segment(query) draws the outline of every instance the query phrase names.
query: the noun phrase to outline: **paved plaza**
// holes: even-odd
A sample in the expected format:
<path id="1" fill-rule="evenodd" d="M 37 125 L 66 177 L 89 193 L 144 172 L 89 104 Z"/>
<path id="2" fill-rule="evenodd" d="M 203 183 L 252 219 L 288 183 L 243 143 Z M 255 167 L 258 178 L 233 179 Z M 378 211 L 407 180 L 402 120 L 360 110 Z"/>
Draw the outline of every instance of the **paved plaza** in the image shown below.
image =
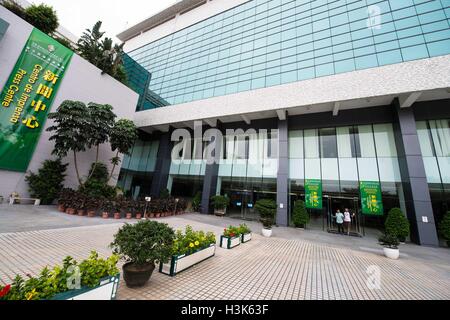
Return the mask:
<path id="1" fill-rule="evenodd" d="M 355 238 L 328 234 L 323 232 L 285 228 L 274 228 L 274 238 L 265 238 L 260 235 L 261 226 L 257 223 L 248 222 L 255 232 L 252 241 L 230 250 L 217 248 L 215 256 L 173 277 L 155 271 L 145 287 L 137 289 L 128 289 L 122 280 L 117 294 L 119 299 L 230 299 L 234 300 L 261 299 L 337 299 L 341 300 L 370 299 L 450 299 L 450 250 L 443 248 L 427 248 L 409 244 L 401 246 L 401 259 L 394 261 L 382 256 L 382 249 L 373 238 Z M 9 283 L 15 274 L 35 274 L 46 265 L 59 264 L 65 256 L 70 255 L 80 260 L 87 257 L 91 250 L 97 250 L 103 257 L 112 253 L 108 245 L 112 240 L 114 234 L 126 220 L 103 220 L 99 218 L 76 217 L 56 212 L 55 207 L 26 208 L 17 206 L 12 214 L 6 206 L 1 206 L 0 211 L 0 282 Z M 198 230 L 213 231 L 219 236 L 226 225 L 239 224 L 239 220 L 194 214 L 158 219 L 176 228 L 183 228 L 188 224 Z M 379 289 L 370 289 L 367 284 L 369 275 L 366 271 L 374 266 L 381 271 L 381 285 Z M 11 219 L 11 214 L 15 217 L 17 231 L 12 225 L 4 226 L 3 221 Z M 44 220 L 33 225 L 32 214 Z"/>

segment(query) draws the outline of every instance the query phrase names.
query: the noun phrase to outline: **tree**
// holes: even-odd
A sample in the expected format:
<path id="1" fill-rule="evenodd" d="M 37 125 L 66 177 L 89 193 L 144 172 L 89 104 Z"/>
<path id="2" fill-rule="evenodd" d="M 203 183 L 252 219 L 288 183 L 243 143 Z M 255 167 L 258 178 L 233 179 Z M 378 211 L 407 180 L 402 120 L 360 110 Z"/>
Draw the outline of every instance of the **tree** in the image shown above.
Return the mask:
<path id="1" fill-rule="evenodd" d="M 58 28 L 59 24 L 57 15 L 53 8 L 44 4 L 36 5 L 34 4 L 24 10 L 24 19 L 31 24 L 43 32 L 47 34 L 52 34 Z"/>
<path id="2" fill-rule="evenodd" d="M 114 44 L 111 38 L 106 37 L 103 39 L 105 32 L 100 31 L 102 22 L 98 21 L 92 29 L 87 29 L 82 35 L 78 42 L 78 47 L 80 55 L 94 65 L 101 69 L 102 73 L 106 73 L 125 84 L 126 82 L 126 73 L 124 72 L 122 56 L 123 56 L 123 49 L 124 43 L 120 45 Z"/>
<path id="3" fill-rule="evenodd" d="M 407 236 L 408 236 L 410 231 L 410 227 L 409 222 L 403 213 L 400 208 L 392 208 L 388 213 L 387 218 L 385 222 L 385 230 L 386 234 L 390 235 L 397 236 L 399 240 L 404 241 Z"/>
<path id="4" fill-rule="evenodd" d="M 74 162 L 77 178 L 80 185 L 83 185 L 79 172 L 77 158 L 77 152 L 82 152 L 86 150 L 90 139 L 89 135 L 90 131 L 89 124 L 93 121 L 90 117 L 89 110 L 83 102 L 66 100 L 58 107 L 57 111 L 48 115 L 48 118 L 54 120 L 55 124 L 49 127 L 47 131 L 52 132 L 56 132 L 50 137 L 50 141 L 55 140 L 55 146 L 52 154 L 56 155 L 61 158 L 66 156 L 69 152 L 73 153 Z"/>
<path id="5" fill-rule="evenodd" d="M 111 162 L 113 165 L 108 181 L 112 178 L 114 171 L 116 166 L 120 164 L 119 153 L 126 154 L 130 154 L 130 151 L 136 140 L 138 136 L 136 127 L 132 121 L 125 119 L 121 119 L 116 122 L 112 128 L 110 135 L 110 142 L 112 151 L 116 151 L 116 156 L 111 159 Z"/>
<path id="6" fill-rule="evenodd" d="M 295 202 L 293 210 L 292 222 L 294 223 L 295 227 L 304 227 L 309 221 L 309 216 L 306 209 L 304 201 L 300 200 L 299 200 Z"/>
<path id="7" fill-rule="evenodd" d="M 51 204 L 58 196 L 63 187 L 63 183 L 66 175 L 65 174 L 68 164 L 63 164 L 60 158 L 53 160 L 46 160 L 36 174 L 31 172 L 24 178 L 28 183 L 31 197 L 41 199 L 41 204 Z"/>
<path id="8" fill-rule="evenodd" d="M 260 215 L 261 219 L 260 220 L 265 228 L 271 228 L 272 226 L 275 222 L 275 218 L 277 209 L 277 205 L 275 200 L 271 199 L 261 199 L 255 202 L 255 208 Z"/>
<path id="9" fill-rule="evenodd" d="M 87 128 L 89 137 L 87 143 L 87 148 L 96 148 L 96 156 L 93 169 L 88 177 L 88 181 L 91 177 L 93 172 L 95 172 L 95 166 L 97 165 L 99 157 L 99 148 L 101 144 L 108 142 L 113 128 L 115 124 L 115 120 L 116 116 L 113 111 L 113 107 L 107 104 L 103 105 L 90 102 L 87 106 L 90 118 L 90 124 Z"/>
<path id="10" fill-rule="evenodd" d="M 7 9 L 23 19 L 25 19 L 25 12 L 21 5 L 16 1 L 14 0 L 2 0 L 1 2 L 0 0 L 0 5 L 4 6 Z"/>

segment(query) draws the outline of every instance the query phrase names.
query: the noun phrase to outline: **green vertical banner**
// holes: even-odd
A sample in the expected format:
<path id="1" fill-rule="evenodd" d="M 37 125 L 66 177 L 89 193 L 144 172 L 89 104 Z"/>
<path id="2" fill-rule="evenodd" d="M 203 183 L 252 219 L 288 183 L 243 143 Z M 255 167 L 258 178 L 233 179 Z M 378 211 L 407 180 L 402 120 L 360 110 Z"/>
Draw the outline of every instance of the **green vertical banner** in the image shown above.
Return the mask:
<path id="1" fill-rule="evenodd" d="M 321 180 L 310 179 L 308 180 L 309 179 L 305 180 L 305 200 L 306 208 L 313 209 L 322 209 L 322 184 Z"/>
<path id="2" fill-rule="evenodd" d="M 367 181 L 361 181 L 360 184 L 361 203 L 362 207 L 362 213 L 366 215 L 383 215 L 383 209 L 382 198 L 381 187 L 379 182 Z"/>
<path id="3" fill-rule="evenodd" d="M 73 52 L 39 30 L 34 28 L 13 70 L 0 95 L 0 169 L 25 172 L 28 167 L 46 120 L 49 111 L 65 72 L 72 57 Z"/>

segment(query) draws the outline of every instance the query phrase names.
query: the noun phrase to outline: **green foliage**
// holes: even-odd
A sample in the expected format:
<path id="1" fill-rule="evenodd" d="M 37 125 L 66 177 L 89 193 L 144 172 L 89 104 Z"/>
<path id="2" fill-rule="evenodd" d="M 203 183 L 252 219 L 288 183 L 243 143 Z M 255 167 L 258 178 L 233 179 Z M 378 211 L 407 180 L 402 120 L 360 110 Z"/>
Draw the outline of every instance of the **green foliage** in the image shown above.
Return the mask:
<path id="1" fill-rule="evenodd" d="M 53 39 L 59 42 L 60 44 L 73 51 L 77 51 L 76 50 L 73 46 L 73 45 L 70 41 L 65 38 L 60 37 L 56 35 L 52 35 Z"/>
<path id="2" fill-rule="evenodd" d="M 198 212 L 200 209 L 202 198 L 202 192 L 198 191 L 195 195 L 192 201 L 192 209 L 196 212 Z"/>
<path id="3" fill-rule="evenodd" d="M 58 28 L 59 24 L 57 15 L 53 7 L 42 4 L 37 5 L 33 4 L 24 10 L 24 19 L 31 24 L 43 32 L 47 34 L 52 34 Z"/>
<path id="4" fill-rule="evenodd" d="M 41 204 L 51 204 L 55 198 L 56 199 L 63 188 L 63 183 L 66 175 L 65 174 L 68 164 L 62 164 L 60 157 L 56 160 L 46 160 L 36 174 L 31 171 L 25 178 L 29 186 L 29 190 L 31 197 L 41 199 Z"/>
<path id="5" fill-rule="evenodd" d="M 170 197 L 170 193 L 168 189 L 166 188 L 165 188 L 161 190 L 160 193 L 160 198 L 163 199 L 168 199 Z"/>
<path id="6" fill-rule="evenodd" d="M 124 154 L 129 154 L 135 142 L 138 137 L 137 133 L 137 129 L 133 121 L 125 119 L 121 119 L 116 122 L 112 128 L 110 136 L 110 141 L 112 150 Z"/>
<path id="7" fill-rule="evenodd" d="M 398 249 L 399 241 L 397 236 L 395 235 L 389 234 L 387 233 L 385 234 L 379 238 L 379 243 L 382 245 L 392 249 Z"/>
<path id="8" fill-rule="evenodd" d="M 7 9 L 23 19 L 25 19 L 25 12 L 21 5 L 16 1 L 14 0 L 2 0 L 1 2 L 0 0 L 0 5 L 4 6 Z"/>
<path id="9" fill-rule="evenodd" d="M 125 224 L 114 237 L 114 241 L 110 244 L 115 253 L 119 255 L 127 261 L 138 265 L 142 265 L 148 263 L 162 262 L 165 263 L 170 259 L 174 241 L 174 230 L 166 224 L 155 222 L 157 221 L 144 220 L 146 221 L 141 221 L 136 224 Z"/>
<path id="10" fill-rule="evenodd" d="M 223 210 L 227 208 L 230 202 L 230 200 L 228 197 L 220 195 L 216 195 L 211 198 L 212 204 L 213 202 L 214 209 L 219 210 Z"/>
<path id="11" fill-rule="evenodd" d="M 230 225 L 229 227 L 224 229 L 223 235 L 226 237 L 235 237 L 240 235 L 240 228 L 238 227 L 232 226 Z"/>
<path id="12" fill-rule="evenodd" d="M 245 224 L 241 224 L 239 227 L 239 233 L 242 234 L 246 234 L 251 233 L 251 229 Z"/>
<path id="13" fill-rule="evenodd" d="M 78 41 L 78 48 L 80 55 L 94 65 L 101 69 L 104 74 L 105 72 L 123 83 L 127 83 L 126 74 L 124 71 L 122 58 L 123 54 L 123 44 L 119 45 L 113 43 L 111 38 L 103 38 L 105 33 L 100 31 L 102 23 L 100 20 L 90 29 L 86 29 L 86 30 Z"/>
<path id="14" fill-rule="evenodd" d="M 104 105 L 90 102 L 87 107 L 90 120 L 85 129 L 87 130 L 88 138 L 89 136 L 87 146 L 90 148 L 99 146 L 99 145 L 109 141 L 110 135 L 113 128 L 115 124 L 115 120 L 116 116 L 113 111 L 113 106 L 106 104 Z"/>
<path id="15" fill-rule="evenodd" d="M 304 201 L 300 200 L 297 200 L 294 205 L 293 212 L 292 221 L 296 228 L 297 227 L 302 227 L 308 223 L 310 219 L 310 218 L 306 209 Z"/>
<path id="16" fill-rule="evenodd" d="M 92 163 L 89 173 L 90 178 L 82 185 L 79 188 L 79 192 L 87 196 L 97 198 L 103 197 L 109 199 L 116 197 L 116 192 L 115 188 L 107 184 L 108 178 L 108 169 L 106 165 L 100 162 L 96 163 Z"/>
<path id="17" fill-rule="evenodd" d="M 257 210 L 260 215 L 261 219 L 260 220 L 265 228 L 270 228 L 274 225 L 275 221 L 275 217 L 277 209 L 276 201 L 272 199 L 261 199 L 255 202 L 255 209 Z"/>
<path id="18" fill-rule="evenodd" d="M 444 216 L 439 225 L 439 231 L 443 238 L 448 241 L 450 240 L 450 211 L 444 215 Z"/>
<path id="19" fill-rule="evenodd" d="M 68 284 L 75 274 L 75 267 L 79 267 L 82 286 L 93 287 L 98 286 L 103 278 L 116 275 L 119 271 L 116 265 L 120 257 L 113 255 L 106 259 L 99 258 L 97 252 L 92 251 L 89 258 L 79 263 L 69 256 L 64 259 L 62 267 L 58 265 L 50 269 L 46 267 L 40 273 L 37 277 L 30 277 L 26 280 L 17 275 L 11 284 L 8 292 L 0 297 L 0 300 L 35 300 L 50 299 L 57 294 L 69 291 Z M 4 287 L 0 286 L 0 291 L 6 291 Z"/>
<path id="20" fill-rule="evenodd" d="M 191 254 L 208 247 L 212 244 L 216 244 L 216 239 L 214 233 L 210 232 L 205 233 L 204 231 L 194 231 L 191 226 L 187 225 L 184 232 L 178 229 L 175 234 L 175 238 L 172 249 L 172 254 L 174 255 Z"/>
<path id="21" fill-rule="evenodd" d="M 389 212 L 387 218 L 385 222 L 385 230 L 386 234 L 397 236 L 399 239 L 403 240 L 409 235 L 410 229 L 409 221 L 407 220 L 400 208 L 392 208 Z"/>
<path id="22" fill-rule="evenodd" d="M 60 157 L 65 157 L 69 151 L 78 152 L 82 152 L 86 150 L 90 137 L 89 135 L 90 131 L 89 126 L 93 119 L 91 119 L 88 108 L 83 102 L 66 100 L 58 107 L 56 112 L 48 114 L 48 118 L 54 121 L 54 125 L 50 126 L 47 131 L 55 133 L 48 139 L 55 142 L 55 146 L 52 154 L 56 155 Z"/>

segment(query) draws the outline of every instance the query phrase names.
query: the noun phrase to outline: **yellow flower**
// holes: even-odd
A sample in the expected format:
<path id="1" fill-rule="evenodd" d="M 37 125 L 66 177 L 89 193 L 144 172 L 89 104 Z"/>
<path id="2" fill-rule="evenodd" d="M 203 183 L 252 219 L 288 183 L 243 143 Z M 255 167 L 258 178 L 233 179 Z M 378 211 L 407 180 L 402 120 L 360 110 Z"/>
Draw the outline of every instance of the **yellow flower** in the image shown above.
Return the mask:
<path id="1" fill-rule="evenodd" d="M 192 248 L 194 247 L 194 243 L 190 243 L 189 247 L 190 245 L 190 248 Z"/>
<path id="2" fill-rule="evenodd" d="M 36 289 L 33 289 L 32 291 L 26 294 L 26 299 L 28 300 L 32 300 L 32 299 L 36 293 Z"/>
<path id="3" fill-rule="evenodd" d="M 200 242 L 199 244 L 199 241 L 195 241 L 195 245 L 198 246 L 199 246 Z"/>

